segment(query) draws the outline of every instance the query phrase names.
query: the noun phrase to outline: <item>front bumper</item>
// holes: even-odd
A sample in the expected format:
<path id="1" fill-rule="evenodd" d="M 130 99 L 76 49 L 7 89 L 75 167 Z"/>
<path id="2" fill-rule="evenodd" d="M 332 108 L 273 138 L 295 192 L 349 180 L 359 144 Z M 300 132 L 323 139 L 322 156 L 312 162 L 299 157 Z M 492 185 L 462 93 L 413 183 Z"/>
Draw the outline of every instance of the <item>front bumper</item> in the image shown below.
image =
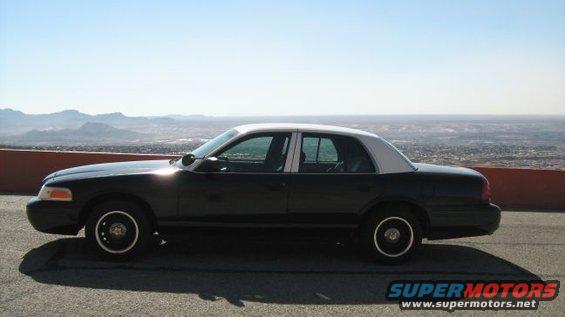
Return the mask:
<path id="1" fill-rule="evenodd" d="M 486 205 L 468 206 L 450 206 L 429 208 L 430 223 L 427 238 L 431 240 L 476 236 L 492 234 L 499 227 L 501 218 L 501 211 L 499 207 L 493 204 L 484 204 Z"/>
<path id="2" fill-rule="evenodd" d="M 34 197 L 28 202 L 26 210 L 27 217 L 29 222 L 36 230 L 47 233 L 71 235 L 76 235 L 80 229 L 78 222 L 78 209 L 70 202 L 46 201 Z"/>

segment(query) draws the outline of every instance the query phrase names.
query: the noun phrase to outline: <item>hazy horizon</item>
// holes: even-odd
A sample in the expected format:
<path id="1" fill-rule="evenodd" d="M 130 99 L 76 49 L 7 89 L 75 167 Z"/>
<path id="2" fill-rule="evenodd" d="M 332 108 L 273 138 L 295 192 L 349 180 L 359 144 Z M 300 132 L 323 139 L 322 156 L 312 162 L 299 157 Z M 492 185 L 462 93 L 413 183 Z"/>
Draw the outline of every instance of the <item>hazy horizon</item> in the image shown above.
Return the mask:
<path id="1" fill-rule="evenodd" d="M 77 111 L 83 114 L 92 115 L 92 116 L 109 114 L 120 113 L 128 117 L 157 117 L 180 116 L 186 117 L 195 116 L 215 117 L 220 118 L 225 117 L 229 118 L 262 117 L 345 117 L 361 117 L 365 116 L 378 117 L 461 117 L 518 117 L 552 117 L 565 118 L 565 114 L 512 114 L 464 113 L 428 113 L 424 114 L 412 113 L 392 113 L 388 114 L 368 113 L 353 113 L 333 114 L 329 113 L 317 114 L 298 114 L 294 115 L 264 114 L 232 114 L 210 115 L 199 113 L 157 113 L 149 115 L 133 115 L 123 111 L 103 112 L 82 111 L 74 108 L 61 108 L 52 112 L 29 112 L 23 111 L 15 107 L 0 105 L 0 110 L 10 110 L 22 112 L 31 115 L 46 115 L 55 113 L 59 113 L 67 111 Z"/>
<path id="2" fill-rule="evenodd" d="M 50 113 L 72 108 L 85 113 L 121 112 L 131 116 L 146 116 L 176 114 L 199 114 L 216 116 L 361 115 L 435 115 L 439 114 L 470 115 L 565 115 L 565 0 L 449 1 L 418 1 L 394 2 L 361 0 L 344 2 L 310 1 L 230 1 L 208 2 L 169 0 L 151 2 L 127 0 L 109 1 L 62 0 L 56 1 L 21 0 L 16 1 L 0 0 L 0 105 L 31 113 Z"/>
<path id="3" fill-rule="evenodd" d="M 487 164 L 501 166 L 565 169 L 565 116 L 529 115 L 391 115 L 366 115 L 264 116 L 205 116 L 196 114 L 165 117 L 161 116 L 141 117 L 112 114 L 91 115 L 77 111 L 30 115 L 0 109 L 0 147 L 24 149 L 86 151 L 167 154 L 183 154 L 219 134 L 242 124 L 285 122 L 332 125 L 358 129 L 379 135 L 398 147 L 412 160 L 451 165 Z"/>

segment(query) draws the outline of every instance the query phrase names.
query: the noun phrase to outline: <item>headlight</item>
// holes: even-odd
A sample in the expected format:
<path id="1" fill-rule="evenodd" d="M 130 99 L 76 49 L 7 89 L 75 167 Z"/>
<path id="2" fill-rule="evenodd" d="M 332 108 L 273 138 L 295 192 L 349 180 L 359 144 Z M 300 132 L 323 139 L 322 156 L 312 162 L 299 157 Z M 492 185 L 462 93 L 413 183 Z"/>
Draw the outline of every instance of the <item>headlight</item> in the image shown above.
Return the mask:
<path id="1" fill-rule="evenodd" d="M 55 187 L 43 186 L 40 191 L 37 197 L 41 200 L 62 201 L 72 201 L 72 193 L 69 189 L 65 188 Z"/>

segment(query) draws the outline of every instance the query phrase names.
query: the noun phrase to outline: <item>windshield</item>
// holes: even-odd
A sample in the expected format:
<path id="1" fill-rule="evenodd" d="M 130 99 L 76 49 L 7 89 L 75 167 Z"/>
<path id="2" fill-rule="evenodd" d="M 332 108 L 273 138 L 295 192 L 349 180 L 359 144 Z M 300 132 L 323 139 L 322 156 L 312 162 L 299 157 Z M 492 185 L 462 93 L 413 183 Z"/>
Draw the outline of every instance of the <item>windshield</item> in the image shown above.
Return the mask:
<path id="1" fill-rule="evenodd" d="M 191 152 L 196 158 L 203 158 L 205 157 L 217 148 L 232 138 L 237 135 L 237 131 L 233 129 L 225 132 L 210 140 Z"/>

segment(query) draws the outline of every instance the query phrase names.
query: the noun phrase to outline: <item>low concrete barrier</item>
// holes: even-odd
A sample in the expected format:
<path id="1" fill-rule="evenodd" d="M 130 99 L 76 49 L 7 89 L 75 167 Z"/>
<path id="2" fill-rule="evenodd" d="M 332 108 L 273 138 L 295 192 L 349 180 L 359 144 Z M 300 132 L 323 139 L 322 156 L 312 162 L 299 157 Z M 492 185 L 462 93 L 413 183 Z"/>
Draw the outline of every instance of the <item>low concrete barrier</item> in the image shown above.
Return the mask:
<path id="1" fill-rule="evenodd" d="M 124 161 L 160 159 L 168 159 L 174 157 L 169 155 L 154 155 L 132 154 L 43 151 L 0 149 L 0 192 L 23 193 L 36 193 L 39 189 L 40 183 L 45 176 L 60 169 L 89 164 Z M 491 185 L 492 201 L 504 208 L 565 209 L 565 171 L 557 170 L 528 169 L 520 168 L 473 167 L 487 177 Z"/>

